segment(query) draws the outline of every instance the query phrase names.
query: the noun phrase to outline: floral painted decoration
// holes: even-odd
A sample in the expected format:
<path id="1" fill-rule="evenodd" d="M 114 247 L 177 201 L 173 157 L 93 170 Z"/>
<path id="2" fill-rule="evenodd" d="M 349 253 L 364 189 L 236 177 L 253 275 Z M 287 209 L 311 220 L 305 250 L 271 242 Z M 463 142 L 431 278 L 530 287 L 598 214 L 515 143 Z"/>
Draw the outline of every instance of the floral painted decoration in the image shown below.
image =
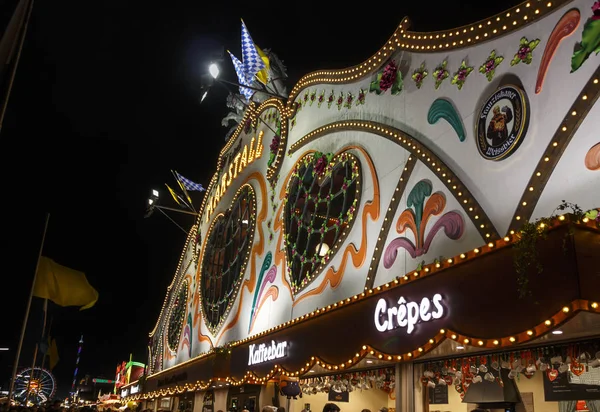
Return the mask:
<path id="1" fill-rule="evenodd" d="M 321 176 L 325 171 L 327 166 L 331 161 L 335 155 L 332 153 L 327 153 L 315 152 L 312 158 L 314 163 L 313 174 Z"/>
<path id="2" fill-rule="evenodd" d="M 392 95 L 399 94 L 402 90 L 403 84 L 402 75 L 395 61 L 394 60 L 390 60 L 383 69 L 383 71 L 378 73 L 376 79 L 371 82 L 369 92 L 374 92 L 379 95 L 390 89 Z"/>
<path id="3" fill-rule="evenodd" d="M 276 154 L 279 147 L 281 138 L 279 134 L 275 134 L 270 145 L 270 156 L 268 161 L 267 166 L 270 167 L 275 159 Z"/>
<path id="4" fill-rule="evenodd" d="M 308 102 L 309 98 L 309 91 L 306 91 L 303 97 L 302 102 L 303 107 Z"/>
<path id="5" fill-rule="evenodd" d="M 596 0 L 591 8 L 593 13 L 592 17 L 586 22 L 583 29 L 581 42 L 574 53 L 571 59 L 571 72 L 576 71 L 588 58 L 592 52 L 600 53 L 600 0 Z"/>
<path id="6" fill-rule="evenodd" d="M 447 63 L 446 59 L 434 70 L 433 75 L 435 82 L 435 90 L 439 89 L 440 86 L 443 81 L 449 76 L 449 73 L 447 69 L 446 70 Z"/>
<path id="7" fill-rule="evenodd" d="M 352 104 L 354 100 L 354 95 L 350 92 L 348 92 L 345 100 L 344 107 L 348 108 L 349 110 L 352 106 Z"/>
<path id="8" fill-rule="evenodd" d="M 316 90 L 310 93 L 310 105 L 312 106 L 313 104 L 316 100 Z"/>
<path id="9" fill-rule="evenodd" d="M 344 103 L 344 93 L 342 92 L 340 92 L 340 94 L 337 100 L 336 104 L 338 108 L 338 110 L 340 110 Z"/>
<path id="10" fill-rule="evenodd" d="M 335 94 L 334 90 L 332 90 L 327 100 L 328 108 L 332 108 L 331 107 L 335 100 Z"/>
<path id="11" fill-rule="evenodd" d="M 537 39 L 530 41 L 525 37 L 521 37 L 519 48 L 517 52 L 514 56 L 510 64 L 514 66 L 522 62 L 529 65 L 532 61 L 533 57 L 532 52 L 539 44 L 541 40 Z"/>
<path id="12" fill-rule="evenodd" d="M 358 97 L 356 101 L 356 106 L 363 105 L 365 104 L 366 96 L 366 90 L 365 90 L 361 88 L 359 91 Z"/>
<path id="13" fill-rule="evenodd" d="M 495 75 L 495 70 L 501 63 L 504 59 L 504 57 L 496 55 L 496 51 L 492 50 L 486 61 L 479 67 L 479 72 L 485 75 L 488 81 L 491 82 Z"/>
<path id="14" fill-rule="evenodd" d="M 318 98 L 318 102 L 317 103 L 319 108 L 320 108 L 322 104 L 325 100 L 325 89 L 324 91 L 323 89 Z"/>
<path id="15" fill-rule="evenodd" d="M 467 66 L 465 61 L 463 60 L 459 68 L 453 77 L 451 83 L 457 85 L 458 89 L 461 90 L 466 80 L 469 75 L 473 70 L 473 66 Z"/>
<path id="16" fill-rule="evenodd" d="M 418 89 L 420 89 L 422 85 L 423 81 L 428 74 L 428 73 L 425 67 L 425 66 L 424 62 L 420 67 L 413 72 L 412 77 L 412 78 L 416 85 Z"/>

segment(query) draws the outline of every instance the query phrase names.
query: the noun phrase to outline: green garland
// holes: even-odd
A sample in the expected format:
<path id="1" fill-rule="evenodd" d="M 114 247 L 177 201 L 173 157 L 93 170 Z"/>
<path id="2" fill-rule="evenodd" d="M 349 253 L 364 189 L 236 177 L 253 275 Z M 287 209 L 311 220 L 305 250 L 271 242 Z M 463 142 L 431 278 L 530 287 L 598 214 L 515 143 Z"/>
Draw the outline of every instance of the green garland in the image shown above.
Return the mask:
<path id="1" fill-rule="evenodd" d="M 563 200 L 561 204 L 554 210 L 550 217 L 543 217 L 531 222 L 527 222 L 520 228 L 520 238 L 514 245 L 514 266 L 517 277 L 517 291 L 520 298 L 531 297 L 532 294 L 529 288 L 529 283 L 531 275 L 538 275 L 542 273 L 544 269 L 542 263 L 539 258 L 538 247 L 538 242 L 547 238 L 547 232 L 558 213 L 570 210 L 572 217 L 571 222 L 580 223 L 586 215 L 580 207 L 576 204 Z M 568 241 L 574 233 L 572 226 L 569 223 L 569 229 L 563 239 L 563 251 L 566 253 L 568 249 Z"/>

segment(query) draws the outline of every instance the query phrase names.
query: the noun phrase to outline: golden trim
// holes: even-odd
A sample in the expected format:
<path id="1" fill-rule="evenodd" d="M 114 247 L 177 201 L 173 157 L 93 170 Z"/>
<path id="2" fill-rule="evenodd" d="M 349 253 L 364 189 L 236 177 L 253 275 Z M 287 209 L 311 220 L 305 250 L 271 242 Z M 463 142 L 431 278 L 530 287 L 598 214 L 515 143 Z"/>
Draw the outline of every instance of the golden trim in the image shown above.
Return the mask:
<path id="1" fill-rule="evenodd" d="M 392 226 L 394 217 L 401 199 L 404 194 L 407 184 L 417 162 L 416 156 L 409 156 L 399 180 L 389 205 L 376 243 L 375 250 L 372 257 L 367 275 L 364 289 L 367 290 L 372 288 L 374 284 L 382 254 L 383 254 L 385 242 L 387 241 L 390 228 Z"/>
<path id="2" fill-rule="evenodd" d="M 600 96 L 600 66 L 592 75 L 569 109 L 564 118 L 557 128 L 545 151 L 542 155 L 528 182 L 520 199 L 507 232 L 516 231 L 531 218 L 547 184 L 555 168 L 569 144 L 591 109 Z"/>
<path id="3" fill-rule="evenodd" d="M 407 31 L 410 24 L 409 18 L 405 17 L 396 30 L 383 47 L 367 60 L 360 64 L 346 69 L 336 70 L 320 70 L 303 76 L 291 91 L 288 100 L 288 108 L 303 89 L 313 84 L 324 83 L 342 84 L 356 81 L 370 74 L 381 67 L 391 55 L 397 51 L 404 50 L 420 53 L 441 52 L 456 50 L 499 38 L 539 20 L 573 0 L 553 0 L 545 2 L 530 0 L 483 20 L 453 29 L 433 32 L 419 32 Z"/>

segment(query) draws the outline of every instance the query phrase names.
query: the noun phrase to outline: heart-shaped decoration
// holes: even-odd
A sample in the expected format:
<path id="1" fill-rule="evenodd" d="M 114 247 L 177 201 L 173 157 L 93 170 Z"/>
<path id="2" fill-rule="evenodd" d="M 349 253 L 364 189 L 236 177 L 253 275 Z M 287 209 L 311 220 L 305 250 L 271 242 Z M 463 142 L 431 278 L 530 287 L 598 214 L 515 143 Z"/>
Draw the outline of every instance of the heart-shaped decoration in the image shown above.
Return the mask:
<path id="1" fill-rule="evenodd" d="M 551 382 L 555 380 L 559 375 L 559 371 L 553 368 L 549 370 L 548 369 L 547 374 L 548 378 Z"/>
<path id="2" fill-rule="evenodd" d="M 237 295 L 244 273 L 253 242 L 256 211 L 256 198 L 253 188 L 249 185 L 244 185 L 238 192 L 229 209 L 215 218 L 209 228 L 200 269 L 200 299 L 202 303 L 203 315 L 207 326 L 214 336 L 219 330 L 226 318 Z"/>
<path id="3" fill-rule="evenodd" d="M 360 196 L 360 168 L 358 159 L 352 154 L 345 152 L 336 156 L 317 152 L 303 157 L 297 164 L 292 174 L 286 193 L 285 213 L 284 217 L 287 264 L 288 273 L 293 293 L 296 294 L 309 285 L 319 274 L 333 255 L 334 251 L 349 233 L 357 208 Z"/>
<path id="4" fill-rule="evenodd" d="M 443 380 L 447 383 L 445 384 L 450 385 L 453 383 L 453 379 L 452 376 L 448 375 L 443 378 Z"/>
<path id="5" fill-rule="evenodd" d="M 584 373 L 585 369 L 585 368 L 584 364 L 574 361 L 571 366 L 571 372 L 577 376 L 579 376 Z"/>

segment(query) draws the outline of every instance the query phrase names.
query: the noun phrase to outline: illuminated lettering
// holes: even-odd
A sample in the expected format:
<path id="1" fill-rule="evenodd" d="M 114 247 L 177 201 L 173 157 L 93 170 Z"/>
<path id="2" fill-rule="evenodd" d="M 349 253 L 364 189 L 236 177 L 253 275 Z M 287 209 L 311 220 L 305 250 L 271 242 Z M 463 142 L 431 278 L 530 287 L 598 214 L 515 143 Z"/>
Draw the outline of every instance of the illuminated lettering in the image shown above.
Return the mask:
<path id="1" fill-rule="evenodd" d="M 229 165 L 226 172 L 222 176 L 220 182 L 217 180 L 214 185 L 214 191 L 208 200 L 205 214 L 206 216 L 206 222 L 208 222 L 211 215 L 216 209 L 219 201 L 238 174 L 240 173 L 255 160 L 261 157 L 263 152 L 262 139 L 264 132 L 260 131 L 257 137 L 251 139 L 250 144 L 243 147 L 242 152 L 237 154 L 233 160 Z"/>
<path id="2" fill-rule="evenodd" d="M 259 344 L 261 345 L 253 344 L 249 345 L 249 359 L 248 364 L 249 366 L 273 360 L 281 358 L 287 356 L 287 350 L 288 346 L 286 341 L 277 343 L 275 341 L 271 341 L 271 344 Z"/>
<path id="3" fill-rule="evenodd" d="M 425 297 L 421 299 L 420 303 L 414 302 L 407 302 L 402 296 L 398 301 L 396 306 L 388 307 L 387 301 L 383 298 L 378 300 L 374 313 L 374 323 L 376 328 L 379 332 L 383 332 L 398 328 L 406 328 L 406 334 L 412 334 L 418 322 L 427 322 L 441 318 L 444 314 L 444 308 L 442 305 L 442 298 L 441 294 L 435 294 L 432 299 Z"/>

